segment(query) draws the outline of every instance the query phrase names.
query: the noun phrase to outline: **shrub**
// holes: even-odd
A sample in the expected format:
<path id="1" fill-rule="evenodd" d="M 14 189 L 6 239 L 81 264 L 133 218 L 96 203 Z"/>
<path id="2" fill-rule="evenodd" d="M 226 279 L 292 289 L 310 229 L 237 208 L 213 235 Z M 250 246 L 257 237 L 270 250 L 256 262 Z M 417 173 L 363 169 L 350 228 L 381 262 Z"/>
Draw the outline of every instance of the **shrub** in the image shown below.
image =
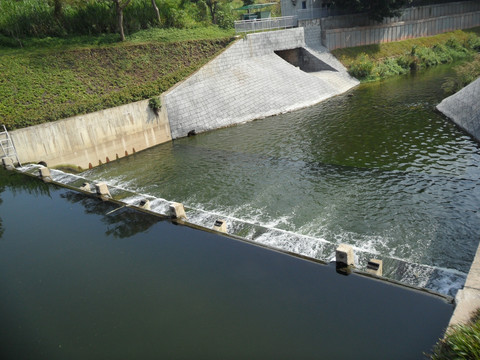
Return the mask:
<path id="1" fill-rule="evenodd" d="M 150 99 L 148 105 L 153 111 L 157 116 L 162 106 L 161 101 L 159 97 L 154 97 Z"/>
<path id="2" fill-rule="evenodd" d="M 371 75 L 372 71 L 374 67 L 374 64 L 365 53 L 362 53 L 353 63 L 350 67 L 349 71 L 350 75 L 351 75 L 359 79 L 364 79 Z"/>
<path id="3" fill-rule="evenodd" d="M 384 62 L 377 64 L 374 71 L 377 75 L 383 78 L 397 75 L 406 74 L 409 70 L 399 65 L 397 61 L 395 59 L 389 58 L 384 61 Z"/>

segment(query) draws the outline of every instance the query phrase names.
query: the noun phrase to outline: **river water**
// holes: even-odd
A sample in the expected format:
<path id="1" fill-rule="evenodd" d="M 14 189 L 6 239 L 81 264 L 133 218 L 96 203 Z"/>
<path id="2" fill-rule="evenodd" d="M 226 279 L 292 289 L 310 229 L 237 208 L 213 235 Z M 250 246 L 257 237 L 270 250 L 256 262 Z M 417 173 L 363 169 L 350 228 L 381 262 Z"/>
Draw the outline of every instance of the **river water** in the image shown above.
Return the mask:
<path id="1" fill-rule="evenodd" d="M 361 85 L 346 94 L 330 99 L 310 108 L 176 140 L 85 172 L 80 177 L 92 181 L 104 181 L 113 186 L 131 191 L 128 195 L 118 192 L 118 196 L 132 203 L 145 196 L 151 200 L 155 211 L 166 214 L 169 201 L 184 202 L 190 222 L 209 227 L 220 217 L 228 222 L 228 232 L 263 244 L 326 261 L 334 259 L 335 249 L 341 242 L 353 245 L 356 252 L 356 267 L 363 269 L 370 258 L 383 259 L 385 277 L 453 296 L 462 285 L 477 247 L 480 230 L 480 220 L 477 210 L 480 203 L 480 153 L 478 144 L 433 109 L 445 96 L 440 85 L 452 73 L 450 67 L 441 67 L 433 70 L 381 82 Z M 71 183 L 80 179 L 57 173 L 57 180 Z"/>

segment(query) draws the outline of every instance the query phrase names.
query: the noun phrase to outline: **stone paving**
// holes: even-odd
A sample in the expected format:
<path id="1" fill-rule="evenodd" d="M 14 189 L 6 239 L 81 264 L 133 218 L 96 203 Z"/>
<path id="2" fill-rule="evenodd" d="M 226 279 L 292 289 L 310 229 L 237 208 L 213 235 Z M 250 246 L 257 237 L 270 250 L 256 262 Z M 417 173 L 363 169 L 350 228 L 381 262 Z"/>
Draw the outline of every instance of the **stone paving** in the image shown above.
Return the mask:
<path id="1" fill-rule="evenodd" d="M 183 137 L 193 130 L 197 133 L 233 125 L 310 106 L 328 98 L 344 92 L 357 85 L 358 81 L 349 76 L 345 69 L 326 49 L 314 44 L 307 50 L 338 71 L 323 71 L 316 73 L 306 73 L 277 56 L 274 51 L 306 47 L 303 28 L 292 29 L 253 34 L 248 35 L 246 39 L 239 39 L 216 58 L 186 80 L 167 92 L 164 96 L 173 139 Z"/>

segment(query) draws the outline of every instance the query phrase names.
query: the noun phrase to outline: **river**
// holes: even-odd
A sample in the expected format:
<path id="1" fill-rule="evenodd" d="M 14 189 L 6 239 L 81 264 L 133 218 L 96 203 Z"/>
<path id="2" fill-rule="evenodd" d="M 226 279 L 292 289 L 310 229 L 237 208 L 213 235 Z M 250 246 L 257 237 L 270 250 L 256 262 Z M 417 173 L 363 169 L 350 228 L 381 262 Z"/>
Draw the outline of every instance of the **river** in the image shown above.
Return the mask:
<path id="1" fill-rule="evenodd" d="M 333 261 L 336 247 L 341 243 L 353 245 L 356 252 L 356 267 L 364 269 L 369 258 L 378 258 L 384 261 L 384 277 L 451 295 L 462 286 L 477 247 L 480 219 L 477 212 L 480 201 L 480 153 L 478 144 L 435 110 L 435 106 L 445 97 L 441 85 L 452 72 L 449 66 L 375 83 L 363 84 L 349 92 L 305 109 L 173 141 L 85 172 L 80 176 L 90 181 L 102 181 L 130 192 L 128 196 L 118 191 L 116 195 L 133 204 L 141 197 L 149 197 L 156 212 L 167 213 L 168 201 L 184 202 L 190 222 L 210 228 L 218 217 L 227 221 L 229 233 L 260 243 L 325 261 Z M 56 179 L 70 183 L 80 180 L 60 173 Z"/>

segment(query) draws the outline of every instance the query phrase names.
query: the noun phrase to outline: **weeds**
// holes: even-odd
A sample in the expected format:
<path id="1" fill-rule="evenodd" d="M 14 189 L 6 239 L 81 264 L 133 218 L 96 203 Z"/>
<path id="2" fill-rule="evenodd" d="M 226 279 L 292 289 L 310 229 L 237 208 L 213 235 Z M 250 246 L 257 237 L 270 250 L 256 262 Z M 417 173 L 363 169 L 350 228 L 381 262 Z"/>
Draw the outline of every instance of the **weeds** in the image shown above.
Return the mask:
<path id="1" fill-rule="evenodd" d="M 471 321 L 465 325 L 459 325 L 454 327 L 449 331 L 444 339 L 440 340 L 435 347 L 430 359 L 435 360 L 447 360 L 456 359 L 460 360 L 475 359 L 480 359 L 480 311 L 477 310 Z"/>
<path id="2" fill-rule="evenodd" d="M 453 62 L 457 60 L 473 58 L 475 53 L 480 51 L 480 38 L 477 34 L 480 30 L 478 28 L 473 32 L 468 33 L 457 31 L 432 37 L 427 40 L 424 38 L 395 43 L 381 44 L 377 46 L 367 46 L 345 49 L 338 49 L 333 51 L 334 55 L 340 58 L 351 75 L 363 81 L 372 81 L 434 66 Z M 476 74 L 476 65 L 463 70 L 462 81 L 469 79 Z M 378 54 L 389 55 L 381 58 Z M 411 46 L 406 48 L 405 44 Z"/>

